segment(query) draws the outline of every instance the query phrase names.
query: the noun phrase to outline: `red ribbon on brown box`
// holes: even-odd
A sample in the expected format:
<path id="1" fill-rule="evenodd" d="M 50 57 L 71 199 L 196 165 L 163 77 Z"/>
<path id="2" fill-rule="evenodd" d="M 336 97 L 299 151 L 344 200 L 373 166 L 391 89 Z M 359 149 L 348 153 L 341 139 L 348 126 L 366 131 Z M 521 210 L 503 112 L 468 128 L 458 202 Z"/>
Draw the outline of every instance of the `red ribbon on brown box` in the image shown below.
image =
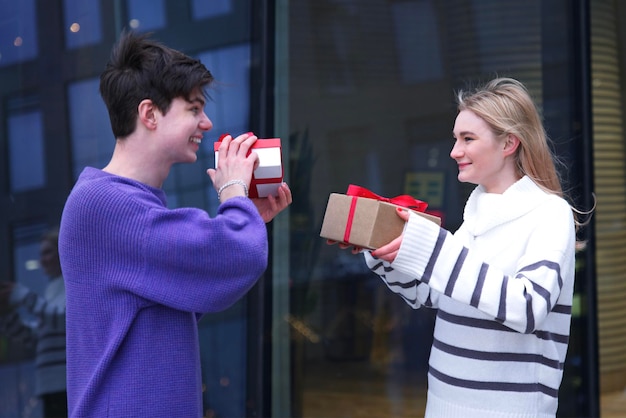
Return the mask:
<path id="1" fill-rule="evenodd" d="M 380 196 L 363 187 L 350 184 L 346 193 L 347 196 L 352 196 L 352 199 L 344 235 L 344 242 L 349 242 L 351 229 L 357 202 L 357 198 L 361 197 L 373 199 L 389 203 L 416 211 L 421 212 L 425 212 L 427 208 L 428 204 L 409 195 L 401 195 L 391 198 Z"/>

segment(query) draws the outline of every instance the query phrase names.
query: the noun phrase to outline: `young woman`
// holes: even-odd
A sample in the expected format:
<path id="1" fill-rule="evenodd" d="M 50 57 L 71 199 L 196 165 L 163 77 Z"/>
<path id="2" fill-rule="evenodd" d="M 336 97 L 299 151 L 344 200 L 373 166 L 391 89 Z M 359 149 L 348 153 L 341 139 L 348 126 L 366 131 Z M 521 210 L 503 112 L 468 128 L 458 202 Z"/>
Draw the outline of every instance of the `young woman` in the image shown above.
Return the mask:
<path id="1" fill-rule="evenodd" d="M 407 222 L 404 233 L 387 245 L 365 254 L 367 265 L 384 280 L 388 287 L 414 308 L 425 306 L 438 309 L 429 364 L 426 417 L 503 418 L 555 417 L 558 405 L 558 395 L 568 343 L 574 280 L 576 225 L 573 210 L 563 197 L 563 192 L 540 117 L 525 87 L 519 81 L 499 77 L 473 92 L 461 92 L 458 96 L 458 113 L 453 132 L 455 142 L 450 155 L 458 163 L 459 181 L 477 184 L 465 205 L 463 225 L 453 234 L 418 216 L 399 210 L 398 215 Z"/>

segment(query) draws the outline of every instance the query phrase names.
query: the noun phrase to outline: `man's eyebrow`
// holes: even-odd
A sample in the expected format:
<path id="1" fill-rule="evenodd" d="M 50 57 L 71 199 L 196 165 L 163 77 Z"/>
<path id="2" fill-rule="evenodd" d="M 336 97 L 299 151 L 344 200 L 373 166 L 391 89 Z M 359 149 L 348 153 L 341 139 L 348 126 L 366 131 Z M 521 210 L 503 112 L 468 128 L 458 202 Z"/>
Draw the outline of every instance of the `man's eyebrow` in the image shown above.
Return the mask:
<path id="1" fill-rule="evenodd" d="M 190 103 L 197 103 L 203 106 L 205 105 L 205 101 L 203 98 L 199 97 L 193 97 L 189 100 L 187 101 Z"/>

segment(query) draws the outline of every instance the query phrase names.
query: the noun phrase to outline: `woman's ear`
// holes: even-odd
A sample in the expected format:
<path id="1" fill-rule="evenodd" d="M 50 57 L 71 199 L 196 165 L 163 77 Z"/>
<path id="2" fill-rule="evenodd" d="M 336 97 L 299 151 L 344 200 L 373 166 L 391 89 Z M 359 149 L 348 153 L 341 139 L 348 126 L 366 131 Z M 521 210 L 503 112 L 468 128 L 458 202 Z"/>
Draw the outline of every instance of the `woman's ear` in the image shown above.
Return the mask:
<path id="1" fill-rule="evenodd" d="M 156 109 L 153 102 L 148 99 L 143 99 L 140 103 L 138 107 L 138 119 L 147 129 L 152 130 L 156 128 L 157 124 L 157 120 Z"/>
<path id="2" fill-rule="evenodd" d="M 504 147 L 503 151 L 505 156 L 513 155 L 519 147 L 520 141 L 518 137 L 512 134 L 508 134 L 507 137 L 504 142 Z"/>

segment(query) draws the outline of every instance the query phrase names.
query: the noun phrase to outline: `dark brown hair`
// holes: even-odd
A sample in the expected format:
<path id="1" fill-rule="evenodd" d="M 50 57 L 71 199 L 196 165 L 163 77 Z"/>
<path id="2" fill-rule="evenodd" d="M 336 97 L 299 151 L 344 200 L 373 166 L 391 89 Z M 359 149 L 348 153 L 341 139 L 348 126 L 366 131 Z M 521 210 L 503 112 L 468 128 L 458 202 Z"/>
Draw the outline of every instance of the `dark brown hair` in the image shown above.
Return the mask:
<path id="1" fill-rule="evenodd" d="M 100 78 L 100 93 L 107 107 L 114 136 L 119 139 L 124 138 L 134 132 L 137 120 L 139 103 L 145 99 L 150 99 L 163 114 L 167 113 L 173 99 L 180 97 L 189 100 L 192 91 L 199 88 L 203 91 L 214 81 L 213 76 L 200 61 L 149 38 L 149 34 L 140 34 L 124 31 L 113 49 L 109 60 Z"/>

